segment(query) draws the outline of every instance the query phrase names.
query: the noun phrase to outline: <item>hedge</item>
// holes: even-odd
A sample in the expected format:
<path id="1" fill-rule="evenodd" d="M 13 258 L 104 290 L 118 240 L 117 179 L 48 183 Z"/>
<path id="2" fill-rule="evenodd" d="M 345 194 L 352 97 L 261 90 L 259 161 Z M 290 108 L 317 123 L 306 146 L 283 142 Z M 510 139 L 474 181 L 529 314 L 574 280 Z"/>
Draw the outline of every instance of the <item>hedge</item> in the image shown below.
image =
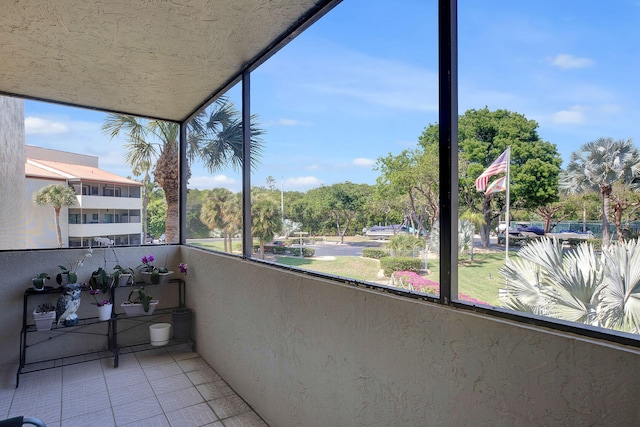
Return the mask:
<path id="1" fill-rule="evenodd" d="M 278 255 L 283 255 L 300 256 L 300 248 L 298 247 L 277 246 L 271 245 L 265 245 L 264 248 L 265 253 L 272 253 Z M 312 248 L 303 247 L 303 257 L 313 257 L 316 251 Z M 259 248 L 259 245 L 253 245 L 254 252 L 258 252 Z"/>
<path id="2" fill-rule="evenodd" d="M 388 249 L 372 248 L 363 248 L 362 252 L 362 256 L 364 257 L 377 259 L 381 259 L 381 258 L 390 256 L 390 252 Z"/>
<path id="3" fill-rule="evenodd" d="M 421 271 L 422 267 L 422 261 L 420 258 L 398 257 L 381 257 L 380 260 L 380 265 L 384 272 L 384 275 L 388 277 L 392 274 L 397 271 L 412 271 L 417 273 Z"/>

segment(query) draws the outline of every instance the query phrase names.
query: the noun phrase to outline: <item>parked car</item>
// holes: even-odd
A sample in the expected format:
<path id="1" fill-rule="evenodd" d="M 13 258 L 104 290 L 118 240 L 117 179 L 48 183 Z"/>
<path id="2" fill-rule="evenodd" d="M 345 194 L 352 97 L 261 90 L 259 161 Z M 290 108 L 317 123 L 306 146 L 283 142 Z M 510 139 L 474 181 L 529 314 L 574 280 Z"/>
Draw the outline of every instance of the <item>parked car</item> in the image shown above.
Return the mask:
<path id="1" fill-rule="evenodd" d="M 538 236 L 544 236 L 545 232 L 542 228 L 535 226 L 527 225 L 523 224 L 519 224 L 514 228 L 510 228 L 509 233 L 511 235 L 516 236 L 529 237 L 533 237 L 533 235 Z"/>

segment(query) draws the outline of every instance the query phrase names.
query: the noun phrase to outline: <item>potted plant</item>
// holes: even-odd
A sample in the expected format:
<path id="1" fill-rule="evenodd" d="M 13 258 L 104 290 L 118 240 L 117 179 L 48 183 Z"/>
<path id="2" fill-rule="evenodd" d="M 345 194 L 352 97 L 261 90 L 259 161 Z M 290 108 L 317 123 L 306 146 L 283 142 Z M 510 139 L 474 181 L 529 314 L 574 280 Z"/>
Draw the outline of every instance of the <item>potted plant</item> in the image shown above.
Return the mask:
<path id="1" fill-rule="evenodd" d="M 152 264 L 155 259 L 150 253 L 149 255 L 143 257 L 142 259 L 141 272 L 147 284 L 166 284 L 168 281 L 173 271 L 168 270 L 165 266 L 157 267 Z"/>
<path id="2" fill-rule="evenodd" d="M 113 305 L 109 298 L 99 300 L 96 296 L 102 293 L 105 294 L 99 289 L 95 289 L 92 287 L 89 291 L 90 295 L 94 296 L 95 303 L 93 303 L 97 306 L 98 312 L 98 317 L 100 321 L 105 321 L 111 319 L 112 309 Z"/>
<path id="3" fill-rule="evenodd" d="M 114 267 L 114 271 L 111 275 L 113 279 L 113 285 L 117 287 L 120 286 L 126 286 L 133 282 L 133 277 L 135 273 L 133 269 L 126 267 L 122 267 L 119 263 Z"/>
<path id="4" fill-rule="evenodd" d="M 32 279 L 32 284 L 34 289 L 38 291 L 41 291 L 45 289 L 46 283 L 49 279 L 50 281 L 50 276 L 46 273 L 40 273 L 38 276 Z"/>
<path id="5" fill-rule="evenodd" d="M 56 309 L 51 303 L 45 303 L 38 306 L 34 309 L 33 316 L 37 331 L 51 330 L 52 324 L 56 318 Z"/>
<path id="6" fill-rule="evenodd" d="M 153 300 L 151 295 L 147 293 L 144 289 L 135 289 L 130 292 L 127 300 L 120 305 L 127 315 L 152 315 L 159 301 L 157 300 Z"/>
<path id="7" fill-rule="evenodd" d="M 59 265 L 61 272 L 56 275 L 56 281 L 60 286 L 64 286 L 68 284 L 73 284 L 77 283 L 77 273 L 80 268 L 83 264 L 86 259 L 92 256 L 93 249 L 89 248 L 83 257 L 74 263 L 69 262 L 69 269 L 64 265 Z"/>

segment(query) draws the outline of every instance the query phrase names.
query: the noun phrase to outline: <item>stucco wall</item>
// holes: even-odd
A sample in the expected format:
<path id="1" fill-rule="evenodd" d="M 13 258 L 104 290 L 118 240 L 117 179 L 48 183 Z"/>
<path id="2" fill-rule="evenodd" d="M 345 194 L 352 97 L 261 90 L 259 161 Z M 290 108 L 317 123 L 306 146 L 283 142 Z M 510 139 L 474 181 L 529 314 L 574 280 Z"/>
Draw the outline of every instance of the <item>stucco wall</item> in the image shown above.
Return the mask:
<path id="1" fill-rule="evenodd" d="M 639 425 L 640 418 L 635 399 L 640 393 L 640 355 L 637 350 L 500 320 L 434 304 L 418 302 L 285 271 L 234 258 L 210 254 L 198 249 L 181 247 L 181 259 L 191 264 L 187 284 L 187 304 L 195 310 L 198 351 L 272 426 L 506 425 Z"/>

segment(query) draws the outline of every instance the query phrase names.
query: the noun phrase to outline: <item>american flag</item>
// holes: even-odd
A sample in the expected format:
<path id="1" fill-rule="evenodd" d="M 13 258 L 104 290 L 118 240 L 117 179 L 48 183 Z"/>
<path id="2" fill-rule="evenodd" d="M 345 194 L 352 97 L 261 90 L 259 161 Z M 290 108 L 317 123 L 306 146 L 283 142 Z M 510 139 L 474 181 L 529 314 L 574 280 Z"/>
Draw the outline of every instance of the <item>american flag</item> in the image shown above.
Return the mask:
<path id="1" fill-rule="evenodd" d="M 506 176 L 504 176 L 494 181 L 490 184 L 488 186 L 486 189 L 485 195 L 487 195 L 498 192 L 506 191 Z"/>
<path id="2" fill-rule="evenodd" d="M 499 173 L 506 172 L 509 161 L 509 147 L 475 180 L 475 186 L 478 191 L 485 191 L 489 178 Z"/>

